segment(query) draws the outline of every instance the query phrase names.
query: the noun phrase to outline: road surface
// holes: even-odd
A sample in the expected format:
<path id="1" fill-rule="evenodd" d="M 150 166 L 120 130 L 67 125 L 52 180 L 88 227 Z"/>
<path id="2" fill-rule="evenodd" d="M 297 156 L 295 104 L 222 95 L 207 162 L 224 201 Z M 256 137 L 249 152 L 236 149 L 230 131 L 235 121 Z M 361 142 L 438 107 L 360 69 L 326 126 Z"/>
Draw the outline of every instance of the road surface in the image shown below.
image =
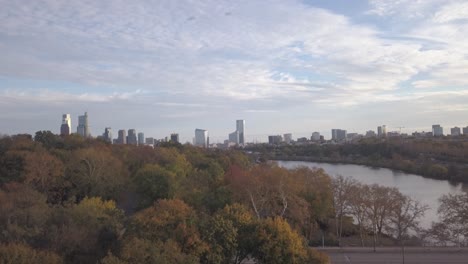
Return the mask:
<path id="1" fill-rule="evenodd" d="M 435 264 L 468 263 L 468 248 L 453 248 L 449 247 L 443 248 L 413 247 L 405 248 L 404 261 L 401 248 L 395 247 L 390 247 L 388 248 L 377 248 L 377 252 L 373 252 L 373 248 L 316 248 L 319 250 L 329 255 L 332 262 L 332 264 L 365 264 L 369 263 L 376 264 L 399 264 L 403 263 L 408 264 Z"/>

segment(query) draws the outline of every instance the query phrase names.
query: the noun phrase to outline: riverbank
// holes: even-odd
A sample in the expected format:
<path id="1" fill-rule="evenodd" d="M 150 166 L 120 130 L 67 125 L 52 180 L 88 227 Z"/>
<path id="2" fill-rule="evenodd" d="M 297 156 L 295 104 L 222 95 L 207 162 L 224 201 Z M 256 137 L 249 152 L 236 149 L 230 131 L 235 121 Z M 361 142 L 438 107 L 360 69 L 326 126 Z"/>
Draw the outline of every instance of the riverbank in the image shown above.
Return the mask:
<path id="1" fill-rule="evenodd" d="M 274 157 L 268 157 L 269 160 L 298 161 L 338 164 L 349 164 L 366 166 L 372 168 L 384 168 L 400 172 L 419 175 L 426 178 L 438 180 L 448 181 L 454 184 L 464 183 L 468 183 L 468 178 L 458 178 L 450 177 L 450 171 L 454 169 L 448 165 L 442 165 L 438 163 L 430 164 L 418 164 L 414 162 L 410 164 L 407 160 L 394 162 L 394 160 L 376 161 L 370 161 L 367 159 L 357 159 L 343 158 L 339 159 L 333 158 L 316 157 L 306 156 L 272 156 Z"/>

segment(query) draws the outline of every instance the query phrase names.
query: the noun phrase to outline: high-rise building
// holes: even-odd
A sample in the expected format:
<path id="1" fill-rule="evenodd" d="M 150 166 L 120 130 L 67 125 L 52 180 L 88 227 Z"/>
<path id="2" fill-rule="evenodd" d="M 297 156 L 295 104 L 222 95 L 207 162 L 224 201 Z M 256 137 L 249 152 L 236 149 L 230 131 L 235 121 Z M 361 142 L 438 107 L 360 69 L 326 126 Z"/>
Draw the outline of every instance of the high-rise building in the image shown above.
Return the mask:
<path id="1" fill-rule="evenodd" d="M 290 144 L 292 141 L 292 135 L 291 133 L 287 133 L 283 135 L 283 139 L 286 144 Z"/>
<path id="2" fill-rule="evenodd" d="M 90 135 L 87 112 L 85 112 L 85 114 L 81 116 L 78 116 L 78 120 L 77 133 L 83 137 L 89 137 Z"/>
<path id="3" fill-rule="evenodd" d="M 239 133 L 239 140 L 238 144 L 242 144 L 241 145 L 245 144 L 245 120 L 237 120 L 236 123 L 236 131 L 240 132 Z"/>
<path id="4" fill-rule="evenodd" d="M 179 143 L 179 134 L 177 133 L 172 133 L 170 136 L 170 141 L 174 143 Z"/>
<path id="5" fill-rule="evenodd" d="M 381 125 L 383 126 L 378 126 L 377 131 L 378 131 L 377 133 L 378 137 L 386 137 L 387 135 L 386 125 Z"/>
<path id="6" fill-rule="evenodd" d="M 457 136 L 461 135 L 461 129 L 458 127 L 453 127 L 455 128 L 451 128 L 451 135 L 453 136 Z"/>
<path id="7" fill-rule="evenodd" d="M 117 144 L 126 144 L 127 142 L 126 131 L 122 129 L 123 130 L 119 130 L 118 133 Z"/>
<path id="8" fill-rule="evenodd" d="M 127 144 L 132 145 L 136 145 L 138 144 L 136 130 L 134 129 L 129 129 L 128 131 L 127 140 Z"/>
<path id="9" fill-rule="evenodd" d="M 346 140 L 347 131 L 346 130 L 338 129 L 332 129 L 332 140 L 337 141 Z"/>
<path id="10" fill-rule="evenodd" d="M 443 127 L 442 127 L 438 124 L 436 125 L 432 125 L 432 128 L 433 136 L 443 136 Z"/>
<path id="11" fill-rule="evenodd" d="M 139 134 L 138 132 L 138 145 L 142 145 L 141 146 L 145 144 L 145 140 L 144 133 L 140 132 Z"/>
<path id="12" fill-rule="evenodd" d="M 207 148 L 209 145 L 209 140 L 208 131 L 203 129 L 196 129 L 195 132 L 195 136 L 194 145 L 197 146 Z"/>
<path id="13" fill-rule="evenodd" d="M 312 141 L 320 141 L 320 133 L 318 132 L 313 132 L 311 138 Z"/>
<path id="14" fill-rule="evenodd" d="M 71 133 L 71 118 L 70 114 L 63 114 L 62 117 L 62 124 L 60 128 L 60 135 L 70 135 Z"/>
<path id="15" fill-rule="evenodd" d="M 106 126 L 105 131 L 102 136 L 104 140 L 111 143 L 113 142 L 112 129 L 110 127 L 107 127 Z"/>

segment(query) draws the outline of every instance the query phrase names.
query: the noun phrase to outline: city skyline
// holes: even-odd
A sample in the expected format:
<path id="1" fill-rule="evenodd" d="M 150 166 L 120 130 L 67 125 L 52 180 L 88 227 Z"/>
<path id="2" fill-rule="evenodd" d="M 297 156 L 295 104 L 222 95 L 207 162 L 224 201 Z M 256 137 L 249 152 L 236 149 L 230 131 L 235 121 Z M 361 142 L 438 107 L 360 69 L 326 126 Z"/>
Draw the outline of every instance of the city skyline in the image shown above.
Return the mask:
<path id="1" fill-rule="evenodd" d="M 397 131 L 403 126 L 402 132 L 431 131 L 431 124 L 440 124 L 447 130 L 455 126 L 464 127 L 468 124 L 468 75 L 464 72 L 468 67 L 468 19 L 468 2 L 456 1 L 390 1 L 376 0 L 347 2 L 315 0 L 293 1 L 158 1 L 112 2 L 104 3 L 80 1 L 64 4 L 49 0 L 0 1 L 0 53 L 0 120 L 4 125 L 0 134 L 34 133 L 39 130 L 57 131 L 57 113 L 70 113 L 73 119 L 71 132 L 75 132 L 79 121 L 74 119 L 85 112 L 92 113 L 88 126 L 94 136 L 101 135 L 106 127 L 112 127 L 115 132 L 123 128 L 135 128 L 159 139 L 178 131 L 181 142 L 191 142 L 194 127 L 209 129 L 211 142 L 222 142 L 232 130 L 232 120 L 242 119 L 249 120 L 245 142 L 265 141 L 268 135 L 292 133 L 294 137 L 307 136 L 316 131 L 329 138 L 331 129 L 339 127 L 362 134 L 382 124 L 387 124 L 387 131 Z"/>

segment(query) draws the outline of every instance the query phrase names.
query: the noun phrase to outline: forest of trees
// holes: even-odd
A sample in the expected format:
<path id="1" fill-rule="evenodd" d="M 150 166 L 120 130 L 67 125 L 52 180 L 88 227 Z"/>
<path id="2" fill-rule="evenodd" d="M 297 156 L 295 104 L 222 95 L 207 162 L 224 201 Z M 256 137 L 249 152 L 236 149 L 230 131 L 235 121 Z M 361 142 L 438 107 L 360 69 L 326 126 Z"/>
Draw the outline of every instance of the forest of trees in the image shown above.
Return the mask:
<path id="1" fill-rule="evenodd" d="M 421 203 L 401 194 L 397 190 L 376 185 L 368 186 L 343 177 L 332 178 L 319 169 L 315 170 L 304 168 L 287 170 L 270 163 L 257 164 L 240 151 L 195 148 L 189 145 L 167 143 L 155 148 L 146 146 L 112 145 L 96 139 L 85 139 L 76 135 L 60 137 L 48 131 L 38 131 L 35 136 L 19 135 L 0 138 L 0 263 L 100 263 L 104 264 L 141 263 L 238 263 L 250 258 L 257 263 L 328 263 L 328 257 L 312 246 L 342 246 L 344 239 L 354 237 L 359 239 L 361 245 L 369 246 L 369 238 L 374 246 L 383 245 L 385 240 L 398 244 L 417 236 L 419 242 L 430 237 L 439 243 L 464 245 L 464 235 L 468 233 L 468 195 L 449 195 L 442 197 L 440 212 L 442 221 L 434 224 L 431 230 L 420 230 L 418 223 L 427 208 Z"/>
<path id="2" fill-rule="evenodd" d="M 113 145 L 94 139 L 85 139 L 76 135 L 60 137 L 48 131 L 38 131 L 35 136 L 21 135 L 2 137 L 0 143 L 0 263 L 100 263 L 105 264 L 128 263 L 239 263 L 250 257 L 258 263 L 327 263 L 328 257 L 308 246 L 308 238 L 319 231 L 321 223 L 330 217 L 331 199 L 330 178 L 322 172 L 306 170 L 292 172 L 270 165 L 254 166 L 243 153 L 236 151 L 207 150 L 185 145 L 168 143 L 160 147 Z M 308 183 L 303 185 L 291 179 L 296 178 Z"/>
<path id="3" fill-rule="evenodd" d="M 302 160 L 349 163 L 394 169 L 416 174 L 431 178 L 447 180 L 454 182 L 468 182 L 468 140 L 445 138 L 389 138 L 385 139 L 375 138 L 367 138 L 343 144 L 334 144 L 284 145 L 279 146 L 264 144 L 259 144 L 249 147 L 249 150 L 261 153 L 265 159 Z"/>

